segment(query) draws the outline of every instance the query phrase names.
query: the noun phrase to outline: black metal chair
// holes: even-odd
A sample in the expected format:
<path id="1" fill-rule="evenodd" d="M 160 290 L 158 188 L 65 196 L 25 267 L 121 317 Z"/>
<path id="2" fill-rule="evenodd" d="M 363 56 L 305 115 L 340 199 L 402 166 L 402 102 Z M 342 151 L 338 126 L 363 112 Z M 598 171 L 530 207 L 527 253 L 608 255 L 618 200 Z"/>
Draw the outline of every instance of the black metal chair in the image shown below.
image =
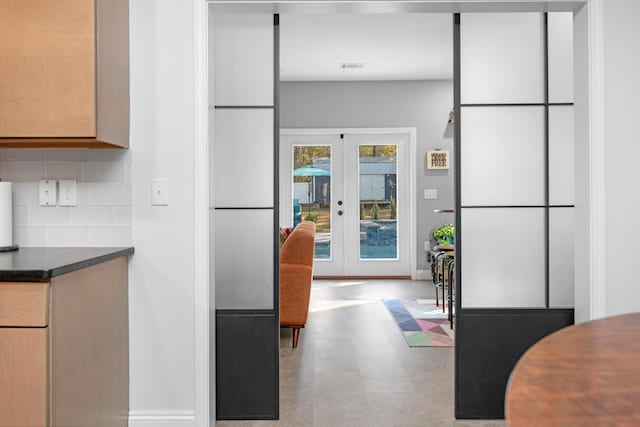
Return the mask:
<path id="1" fill-rule="evenodd" d="M 431 261 L 432 281 L 435 289 L 436 297 L 436 306 L 440 307 L 439 306 L 438 290 L 442 288 L 443 313 L 445 309 L 445 270 L 444 265 L 445 267 L 446 252 L 442 251 L 437 252 L 433 251 L 431 254 Z"/>
<path id="2" fill-rule="evenodd" d="M 447 289 L 448 297 L 448 319 L 450 323 L 450 328 L 454 330 L 454 313 L 453 309 L 455 302 L 455 292 L 456 288 L 455 284 L 455 259 L 450 259 L 448 267 L 448 285 Z"/>

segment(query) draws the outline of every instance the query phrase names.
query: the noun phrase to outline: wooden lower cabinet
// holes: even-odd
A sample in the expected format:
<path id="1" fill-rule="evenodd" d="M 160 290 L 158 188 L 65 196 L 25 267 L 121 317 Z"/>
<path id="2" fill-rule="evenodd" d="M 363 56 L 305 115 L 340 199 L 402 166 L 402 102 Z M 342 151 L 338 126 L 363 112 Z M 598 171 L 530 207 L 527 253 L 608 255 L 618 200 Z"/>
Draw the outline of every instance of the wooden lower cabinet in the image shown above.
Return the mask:
<path id="1" fill-rule="evenodd" d="M 0 282 L 0 306 L 7 310 L 9 297 L 14 301 L 25 301 L 24 293 L 37 298 L 47 297 L 47 304 L 15 304 L 15 310 L 30 310 L 29 316 L 5 313 L 0 319 L 0 427 L 126 427 L 128 423 L 129 400 L 128 307 L 127 258 L 123 257 L 54 278 L 50 283 L 16 283 Z M 25 325 L 15 325 L 16 319 L 25 319 Z M 40 307 L 45 313 L 34 313 L 34 307 Z M 46 319 L 45 325 L 40 326 L 40 318 Z"/>
<path id="2" fill-rule="evenodd" d="M 0 328 L 0 427 L 39 427 L 48 425 L 48 392 L 47 388 L 48 342 L 48 328 Z"/>

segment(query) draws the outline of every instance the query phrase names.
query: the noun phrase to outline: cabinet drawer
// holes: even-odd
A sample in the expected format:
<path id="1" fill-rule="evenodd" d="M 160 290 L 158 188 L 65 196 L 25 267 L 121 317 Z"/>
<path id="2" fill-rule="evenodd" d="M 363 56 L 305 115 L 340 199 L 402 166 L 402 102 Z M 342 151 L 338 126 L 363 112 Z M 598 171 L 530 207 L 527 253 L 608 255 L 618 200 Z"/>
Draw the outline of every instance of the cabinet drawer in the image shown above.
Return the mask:
<path id="1" fill-rule="evenodd" d="M 0 327 L 20 326 L 39 327 L 48 326 L 48 314 L 49 283 L 22 283 L 0 282 Z"/>

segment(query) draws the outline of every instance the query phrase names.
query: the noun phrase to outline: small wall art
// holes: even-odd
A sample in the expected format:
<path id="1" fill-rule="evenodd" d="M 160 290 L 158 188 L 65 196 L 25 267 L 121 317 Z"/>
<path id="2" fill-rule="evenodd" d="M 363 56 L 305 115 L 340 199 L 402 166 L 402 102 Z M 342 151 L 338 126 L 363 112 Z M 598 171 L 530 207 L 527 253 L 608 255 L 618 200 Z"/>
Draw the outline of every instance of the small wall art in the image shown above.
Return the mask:
<path id="1" fill-rule="evenodd" d="M 428 151 L 426 158 L 426 169 L 431 170 L 445 170 L 449 169 L 449 151 L 441 150 L 436 150 L 434 151 Z"/>

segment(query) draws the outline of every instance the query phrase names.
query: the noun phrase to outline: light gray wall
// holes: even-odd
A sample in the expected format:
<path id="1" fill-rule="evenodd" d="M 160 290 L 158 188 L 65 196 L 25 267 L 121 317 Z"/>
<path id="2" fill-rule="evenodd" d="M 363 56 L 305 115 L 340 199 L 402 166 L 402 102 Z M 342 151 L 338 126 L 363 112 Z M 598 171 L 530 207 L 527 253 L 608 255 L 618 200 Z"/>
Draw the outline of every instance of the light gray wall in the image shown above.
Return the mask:
<path id="1" fill-rule="evenodd" d="M 588 11 L 586 7 L 574 15 L 574 32 L 575 36 L 574 53 L 574 61 L 575 79 L 574 83 L 575 121 L 576 126 L 575 141 L 575 236 L 574 240 L 575 256 L 574 296 L 575 318 L 576 323 L 587 321 L 591 319 L 591 289 L 590 282 L 591 278 L 590 263 L 590 190 L 589 137 L 590 127 L 582 125 L 589 122 L 589 78 L 587 70 L 589 69 L 589 49 L 587 38 L 589 23 Z"/>
<path id="2" fill-rule="evenodd" d="M 137 0 L 130 3 L 131 86 L 131 141 L 133 200 L 133 241 L 136 253 L 131 259 L 129 276 L 130 332 L 130 427 L 160 425 L 195 426 L 196 388 L 199 381 L 194 370 L 194 360 L 198 360 L 195 338 L 195 308 L 199 302 L 195 296 L 194 251 L 194 148 L 197 144 L 194 135 L 194 25 L 193 4 L 180 0 Z M 167 178 L 169 182 L 169 206 L 152 206 L 150 190 L 151 178 Z"/>
<path id="3" fill-rule="evenodd" d="M 449 151 L 453 156 L 453 126 L 447 125 L 448 114 L 453 106 L 453 81 L 441 81 L 352 82 L 286 82 L 281 84 L 281 128 L 341 128 L 392 127 L 417 127 L 416 174 L 417 226 L 417 270 L 427 270 L 426 254 L 423 242 L 429 239 L 430 230 L 445 223 L 454 223 L 453 214 L 433 214 L 435 208 L 454 208 L 454 180 L 453 157 L 450 158 L 451 168 L 446 171 L 426 171 L 424 165 L 426 151 L 438 148 Z M 423 189 L 438 189 L 438 200 L 423 200 Z"/>
<path id="4" fill-rule="evenodd" d="M 581 322 L 600 317 L 640 311 L 640 287 L 638 283 L 640 268 L 637 258 L 640 229 L 637 218 L 640 211 L 640 194 L 636 189 L 640 176 L 637 160 L 640 156 L 640 146 L 637 142 L 640 134 L 639 107 L 637 101 L 640 97 L 640 85 L 636 79 L 640 71 L 640 61 L 635 44 L 640 37 L 640 27 L 633 24 L 640 15 L 640 3 L 636 0 L 594 0 L 575 15 L 577 40 L 576 47 L 576 292 L 576 321 Z M 593 167 L 599 169 L 604 183 L 604 200 L 593 200 L 589 198 L 600 194 L 590 181 Z M 590 108 L 603 108 L 604 120 L 589 123 Z M 589 138 L 597 138 L 601 135 L 604 141 L 604 152 L 594 152 L 598 145 L 590 146 Z M 594 88 L 594 97 L 601 88 L 604 101 L 587 99 L 590 86 Z M 590 50 L 585 40 L 590 28 L 597 27 L 598 21 L 602 24 L 601 31 L 593 30 Z M 602 62 L 595 54 L 591 64 L 588 52 L 602 49 Z"/>
<path id="5" fill-rule="evenodd" d="M 637 280 L 640 275 L 640 265 L 637 260 L 640 231 L 638 220 L 640 209 L 640 193 L 637 188 L 640 178 L 638 163 L 640 156 L 640 145 L 638 141 L 640 133 L 639 108 L 640 86 L 637 79 L 640 74 L 640 56 L 638 52 L 637 42 L 640 38 L 640 27 L 636 24 L 640 14 L 640 3 L 636 0 L 607 0 L 603 2 L 604 16 L 604 48 L 605 134 L 606 243 L 607 260 L 606 267 L 606 314 L 611 315 L 640 311 L 640 287 Z"/>

